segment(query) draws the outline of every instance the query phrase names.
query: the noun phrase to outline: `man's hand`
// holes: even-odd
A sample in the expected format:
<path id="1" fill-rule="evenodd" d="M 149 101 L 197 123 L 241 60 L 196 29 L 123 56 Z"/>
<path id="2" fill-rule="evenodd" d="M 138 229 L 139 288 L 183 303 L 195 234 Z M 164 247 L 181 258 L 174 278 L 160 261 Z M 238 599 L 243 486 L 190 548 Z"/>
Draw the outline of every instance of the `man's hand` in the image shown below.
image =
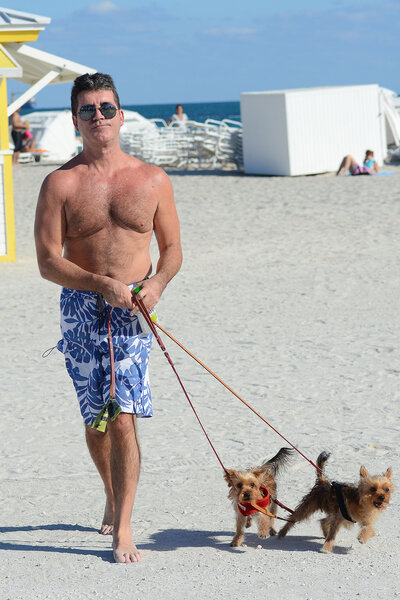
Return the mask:
<path id="1" fill-rule="evenodd" d="M 107 278 L 107 282 L 101 292 L 108 304 L 113 307 L 128 308 L 132 308 L 132 298 L 131 291 L 128 286 L 117 280 L 109 278 Z"/>
<path id="2" fill-rule="evenodd" d="M 137 286 L 141 286 L 143 288 L 135 296 L 142 300 L 147 310 L 150 311 L 156 305 L 160 298 L 163 291 L 164 287 L 158 280 L 156 275 L 151 278 L 141 281 L 143 282 L 138 282 Z M 137 306 L 134 305 L 130 314 L 133 315 L 139 310 Z M 132 298 L 131 300 L 131 307 L 132 305 Z"/>

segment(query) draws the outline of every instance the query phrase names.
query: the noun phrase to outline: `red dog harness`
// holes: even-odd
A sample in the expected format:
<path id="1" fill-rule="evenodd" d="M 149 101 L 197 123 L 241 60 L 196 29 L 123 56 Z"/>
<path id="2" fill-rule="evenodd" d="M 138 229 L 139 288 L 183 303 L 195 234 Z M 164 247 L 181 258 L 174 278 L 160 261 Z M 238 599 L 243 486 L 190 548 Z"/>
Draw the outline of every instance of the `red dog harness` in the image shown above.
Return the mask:
<path id="1" fill-rule="evenodd" d="M 243 516 L 248 516 L 251 514 L 258 512 L 257 508 L 254 508 L 254 504 L 247 502 L 242 502 L 237 504 L 238 509 Z M 269 505 L 270 501 L 270 495 L 268 489 L 264 486 L 259 486 L 264 492 L 266 494 L 264 498 L 256 501 L 255 504 L 262 509 L 260 512 L 264 512 L 265 508 Z"/>

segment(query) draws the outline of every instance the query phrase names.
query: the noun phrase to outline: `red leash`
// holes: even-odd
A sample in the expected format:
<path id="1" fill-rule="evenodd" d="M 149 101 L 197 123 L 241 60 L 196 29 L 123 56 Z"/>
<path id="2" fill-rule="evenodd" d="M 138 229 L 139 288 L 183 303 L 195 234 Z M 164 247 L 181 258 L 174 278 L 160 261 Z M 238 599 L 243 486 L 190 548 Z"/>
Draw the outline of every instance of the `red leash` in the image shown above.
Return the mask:
<path id="1" fill-rule="evenodd" d="M 155 327 L 156 323 L 151 318 L 142 300 L 137 297 L 134 290 L 132 293 L 132 301 L 137 305 L 146 321 L 151 331 L 154 335 L 160 347 L 174 372 L 185 395 L 191 407 L 202 430 L 223 470 L 230 476 L 218 454 L 207 433 L 197 413 L 183 384 L 172 360 L 166 349 L 164 344 L 159 335 Z M 320 470 L 316 465 L 303 454 L 274 428 L 246 402 L 200 361 L 180 344 L 169 334 L 163 328 L 157 324 L 158 327 L 169 337 L 174 341 L 211 374 L 216 378 L 269 426 L 275 431 L 317 469 Z M 271 498 L 275 503 L 289 512 L 293 514 L 292 510 L 271 496 Z M 258 505 L 258 503 L 252 507 L 261 512 L 267 512 L 264 507 Z M 275 518 L 282 520 L 286 519 L 267 513 Z"/>
<path id="2" fill-rule="evenodd" d="M 158 328 L 191 357 L 236 397 L 248 408 L 283 439 L 318 471 L 322 473 L 322 470 L 311 460 L 306 456 L 286 438 L 281 433 L 238 394 L 201 361 L 186 348 L 159 324 L 159 323 L 151 321 L 153 331 L 155 332 L 155 326 Z M 139 306 L 141 312 L 146 311 L 146 310 L 142 302 L 142 307 Z M 158 341 L 160 339 L 156 332 L 155 334 Z M 135 300 L 139 300 L 136 297 Z"/>
<path id="3" fill-rule="evenodd" d="M 154 335 L 160 347 L 168 361 L 174 372 L 187 399 L 198 421 L 200 426 L 221 466 L 226 473 L 228 471 L 223 464 L 208 435 L 195 409 L 183 384 L 173 362 L 166 349 L 159 335 L 149 314 L 142 301 L 132 291 L 132 298 L 134 302 L 139 308 L 145 319 L 150 329 Z"/>

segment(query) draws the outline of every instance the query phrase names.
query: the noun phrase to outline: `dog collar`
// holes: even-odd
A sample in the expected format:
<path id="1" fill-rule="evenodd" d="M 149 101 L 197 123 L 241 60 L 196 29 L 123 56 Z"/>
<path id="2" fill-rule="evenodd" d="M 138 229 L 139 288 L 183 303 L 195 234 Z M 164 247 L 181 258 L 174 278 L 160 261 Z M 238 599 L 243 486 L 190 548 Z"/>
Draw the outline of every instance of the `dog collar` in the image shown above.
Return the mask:
<path id="1" fill-rule="evenodd" d="M 344 484 L 333 481 L 331 484 L 333 488 L 339 505 L 340 511 L 344 519 L 353 523 L 357 522 L 353 520 L 349 514 L 346 506 L 342 492 L 342 488 L 344 487 Z"/>
<path id="2" fill-rule="evenodd" d="M 246 502 L 242 502 L 237 504 L 239 512 L 244 516 L 248 516 L 251 514 L 258 512 L 250 503 Z M 264 491 L 266 495 L 261 499 L 256 501 L 256 505 L 261 508 L 265 508 L 269 505 L 270 499 L 270 495 L 268 489 L 264 486 L 260 486 L 260 489 Z"/>

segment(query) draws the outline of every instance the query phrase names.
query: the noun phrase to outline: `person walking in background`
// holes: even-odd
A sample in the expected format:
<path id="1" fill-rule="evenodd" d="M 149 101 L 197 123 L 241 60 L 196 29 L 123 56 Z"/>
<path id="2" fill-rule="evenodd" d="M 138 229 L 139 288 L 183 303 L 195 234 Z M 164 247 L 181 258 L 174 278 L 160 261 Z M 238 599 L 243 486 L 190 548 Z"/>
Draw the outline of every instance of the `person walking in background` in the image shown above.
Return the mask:
<path id="1" fill-rule="evenodd" d="M 42 277 L 62 286 L 61 295 L 61 320 L 62 338 L 57 347 L 64 354 L 67 370 L 74 383 L 84 421 L 88 449 L 103 481 L 106 494 L 106 505 L 100 533 L 113 535 L 114 561 L 121 563 L 135 563 L 143 557 L 132 540 L 131 517 L 140 469 L 140 454 L 136 418 L 153 416 L 148 373 L 148 362 L 152 336 L 142 330 L 132 299 L 132 287 L 141 286 L 138 296 L 149 311 L 155 306 L 168 283 L 178 273 L 182 260 L 179 226 L 171 182 L 163 170 L 124 153 L 120 148 L 119 133 L 124 120 L 117 91 L 110 75 L 95 73 L 76 77 L 71 94 L 71 107 L 74 125 L 82 137 L 83 151 L 46 177 L 42 185 L 36 210 L 35 233 L 38 263 Z M 153 275 L 150 254 L 150 243 L 154 232 L 158 246 L 159 258 Z M 113 364 L 115 372 L 115 398 L 111 398 L 110 389 L 111 371 Z M 111 363 L 108 335 L 109 327 L 116 360 Z"/>
<path id="2" fill-rule="evenodd" d="M 374 152 L 370 150 L 366 150 L 364 161 L 362 166 L 359 165 L 354 158 L 350 155 L 346 155 L 343 159 L 336 174 L 337 175 L 344 176 L 349 172 L 353 175 L 366 175 L 375 174 L 379 172 L 379 168 L 377 163 L 374 158 Z"/>
<path id="3" fill-rule="evenodd" d="M 12 162 L 15 166 L 18 164 L 20 153 L 22 149 L 23 134 L 25 129 L 24 124 L 20 115 L 20 107 L 11 115 L 11 134 L 14 145 L 13 159 Z"/>
<path id="4" fill-rule="evenodd" d="M 186 131 L 187 129 L 188 118 L 187 114 L 183 112 L 183 107 L 180 103 L 176 107 L 175 112 L 166 123 L 172 127 L 177 128 L 181 131 Z"/>

